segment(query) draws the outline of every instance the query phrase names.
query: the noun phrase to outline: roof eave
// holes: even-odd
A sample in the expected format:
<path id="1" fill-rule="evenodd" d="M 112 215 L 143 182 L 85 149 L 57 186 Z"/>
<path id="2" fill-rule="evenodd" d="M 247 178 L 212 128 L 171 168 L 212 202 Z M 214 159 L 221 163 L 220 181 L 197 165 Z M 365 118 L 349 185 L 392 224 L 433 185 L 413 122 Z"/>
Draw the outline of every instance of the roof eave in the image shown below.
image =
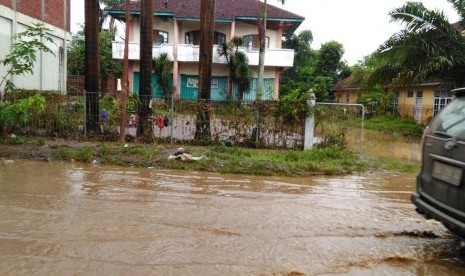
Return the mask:
<path id="1" fill-rule="evenodd" d="M 117 18 L 122 17 L 120 16 L 125 16 L 125 11 L 119 10 L 105 10 L 106 13 Z M 154 12 L 153 14 L 154 16 L 165 17 L 174 17 L 174 13 L 170 12 Z M 130 15 L 140 15 L 140 11 L 130 11 Z"/>

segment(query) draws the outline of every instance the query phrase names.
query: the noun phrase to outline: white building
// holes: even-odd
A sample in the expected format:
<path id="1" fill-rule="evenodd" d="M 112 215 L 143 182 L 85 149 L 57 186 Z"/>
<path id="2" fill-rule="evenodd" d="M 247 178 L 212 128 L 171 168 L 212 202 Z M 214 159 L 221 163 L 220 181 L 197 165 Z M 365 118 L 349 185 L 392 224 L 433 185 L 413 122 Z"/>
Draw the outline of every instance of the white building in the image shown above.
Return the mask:
<path id="1" fill-rule="evenodd" d="M 52 90 L 66 92 L 66 86 L 67 71 L 66 64 L 67 60 L 66 53 L 66 40 L 70 38 L 70 26 L 69 22 L 70 14 L 70 0 L 33 0 L 29 1 L 19 0 L 0 0 L 0 60 L 3 60 L 10 51 L 14 35 L 23 31 L 32 24 L 42 22 L 50 30 L 47 34 L 54 42 L 54 44 L 49 43 L 44 38 L 43 42 L 51 49 L 52 53 L 37 52 L 37 60 L 34 66 L 32 74 L 12 76 L 10 78 L 18 88 L 27 89 Z M 6 75 L 7 69 L 0 65 L 0 79 Z M 4 85 L 0 89 L 3 93 Z"/>

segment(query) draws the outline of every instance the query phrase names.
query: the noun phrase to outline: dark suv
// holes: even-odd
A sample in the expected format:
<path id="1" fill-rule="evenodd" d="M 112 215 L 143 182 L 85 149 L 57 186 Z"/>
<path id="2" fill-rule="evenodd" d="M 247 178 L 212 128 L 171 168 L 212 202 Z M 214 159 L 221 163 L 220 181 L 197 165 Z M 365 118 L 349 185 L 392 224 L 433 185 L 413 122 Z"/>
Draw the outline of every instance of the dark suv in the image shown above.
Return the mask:
<path id="1" fill-rule="evenodd" d="M 452 90 L 455 98 L 442 110 L 435 116 L 426 129 L 422 139 L 422 159 L 421 170 L 417 177 L 417 181 L 416 192 L 413 193 L 411 198 L 417 209 L 415 210 L 427 218 L 432 218 L 441 222 L 451 231 L 463 239 L 465 239 L 465 88 Z"/>

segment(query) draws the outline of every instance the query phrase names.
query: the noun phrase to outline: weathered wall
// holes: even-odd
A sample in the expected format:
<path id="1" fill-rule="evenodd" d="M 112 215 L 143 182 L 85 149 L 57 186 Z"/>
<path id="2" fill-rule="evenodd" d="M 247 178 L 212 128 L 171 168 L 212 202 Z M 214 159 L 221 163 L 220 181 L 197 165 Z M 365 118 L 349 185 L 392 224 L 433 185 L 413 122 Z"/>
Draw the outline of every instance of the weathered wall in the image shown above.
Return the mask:
<path id="1" fill-rule="evenodd" d="M 14 3 L 16 3 L 16 11 L 20 13 L 24 14 L 36 19 L 43 21 L 52 25 L 59 28 L 70 30 L 70 0 L 0 0 L 0 4 L 14 10 Z M 44 13 L 42 16 L 42 3 L 44 3 Z M 66 16 L 65 13 L 65 6 L 66 8 Z"/>

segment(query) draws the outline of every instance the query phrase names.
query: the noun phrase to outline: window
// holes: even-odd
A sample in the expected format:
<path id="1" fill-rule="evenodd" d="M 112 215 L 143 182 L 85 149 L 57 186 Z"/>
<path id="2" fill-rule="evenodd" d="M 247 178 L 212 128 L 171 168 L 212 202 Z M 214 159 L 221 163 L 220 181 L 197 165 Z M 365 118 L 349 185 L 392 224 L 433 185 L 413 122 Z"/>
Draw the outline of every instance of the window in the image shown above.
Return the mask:
<path id="1" fill-rule="evenodd" d="M 245 47 L 249 49 L 258 49 L 260 46 L 260 42 L 257 34 L 250 34 L 252 35 L 247 35 L 243 37 L 245 41 Z M 270 39 L 267 35 L 265 42 L 265 47 L 269 49 Z"/>
<path id="2" fill-rule="evenodd" d="M 440 91 L 435 91 L 435 96 L 433 102 L 433 112 L 434 116 L 436 114 L 448 104 L 451 102 L 452 98 L 452 96 L 450 92 Z"/>
<path id="3" fill-rule="evenodd" d="M 350 93 L 346 93 L 346 103 L 350 103 Z"/>
<path id="4" fill-rule="evenodd" d="M 416 93 L 416 97 L 419 98 L 423 98 L 423 91 L 417 91 Z"/>
<path id="5" fill-rule="evenodd" d="M 160 30 L 153 30 L 153 44 L 156 45 L 160 45 L 166 43 L 168 43 L 168 33 Z"/>
<path id="6" fill-rule="evenodd" d="M 432 122 L 431 127 L 432 132 L 441 132 L 451 136 L 452 137 L 456 137 L 460 140 L 465 140 L 465 97 L 459 97 L 446 106 L 443 112 L 439 113 L 438 117 Z"/>
<path id="7" fill-rule="evenodd" d="M 185 37 L 185 44 L 190 44 L 199 45 L 200 43 L 200 32 L 199 30 L 195 30 L 195 31 L 186 32 Z M 222 33 L 218 32 L 215 32 L 214 35 L 214 44 L 219 44 L 226 41 L 226 35 Z"/>
<path id="8" fill-rule="evenodd" d="M 392 104 L 393 110 L 397 110 L 399 105 L 399 92 L 395 92 L 396 97 L 394 99 L 393 97 Z"/>
<path id="9" fill-rule="evenodd" d="M 187 77 L 186 86 L 186 87 L 191 88 L 198 88 L 199 86 L 199 78 L 196 76 L 189 76 L 191 77 Z M 218 78 L 211 77 L 211 88 L 214 89 L 218 89 L 219 85 L 218 80 Z"/>
<path id="10" fill-rule="evenodd" d="M 407 93 L 407 97 L 410 97 L 408 98 L 413 97 L 413 91 L 408 91 Z"/>
<path id="11" fill-rule="evenodd" d="M 187 80 L 186 86 L 189 88 L 198 88 L 198 81 L 199 83 L 198 77 L 188 77 Z"/>
<path id="12" fill-rule="evenodd" d="M 216 44 L 220 44 L 224 42 L 226 42 L 226 35 L 222 33 L 216 32 L 214 34 L 214 43 Z"/>

